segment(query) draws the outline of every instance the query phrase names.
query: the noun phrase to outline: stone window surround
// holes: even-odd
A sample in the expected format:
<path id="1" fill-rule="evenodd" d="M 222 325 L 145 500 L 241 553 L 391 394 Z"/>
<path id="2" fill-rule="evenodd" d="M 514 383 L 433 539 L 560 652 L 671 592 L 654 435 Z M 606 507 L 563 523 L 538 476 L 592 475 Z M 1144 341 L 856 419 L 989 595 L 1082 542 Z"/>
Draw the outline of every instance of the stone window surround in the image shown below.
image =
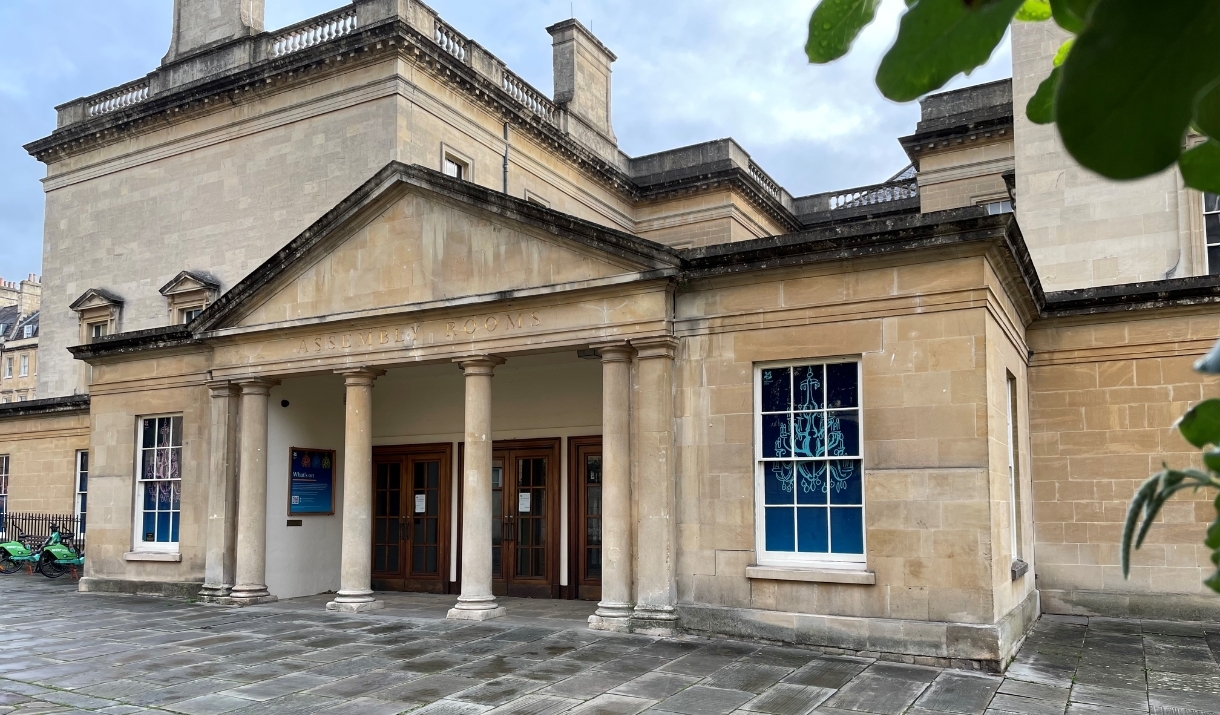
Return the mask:
<path id="1" fill-rule="evenodd" d="M 118 333 L 122 307 L 122 300 L 101 290 L 90 289 L 69 307 L 78 314 L 79 326 L 78 344 L 87 344 L 92 342 L 94 326 L 105 325 L 105 335 L 112 335 Z"/>
<path id="2" fill-rule="evenodd" d="M 205 309 L 215 300 L 219 293 L 219 284 L 208 276 L 196 272 L 182 271 L 158 291 L 166 298 L 169 325 L 185 325 L 188 311 Z"/>
<path id="3" fill-rule="evenodd" d="M 469 182 L 474 182 L 475 170 L 475 164 L 473 159 L 468 155 L 456 149 L 451 145 L 441 141 L 440 148 L 440 157 L 438 169 L 444 174 L 445 164 L 446 160 L 454 162 L 462 167 L 462 173 L 461 180 Z"/>
<path id="4" fill-rule="evenodd" d="M 87 503 L 89 461 L 89 450 L 77 450 L 75 462 L 75 506 L 74 511 L 77 521 L 79 534 L 84 536 L 88 523 L 81 521 L 87 518 L 88 509 Z"/>
<path id="5" fill-rule="evenodd" d="M 856 560 L 811 557 L 795 558 L 789 563 L 754 564 L 747 567 L 746 576 L 751 579 L 780 580 L 875 585 L 875 572 L 867 569 L 867 508 L 862 485 L 863 537 L 863 554 Z M 758 362 L 753 365 L 752 427 L 756 446 L 753 454 L 755 505 L 754 509 L 756 556 L 762 552 L 765 526 L 762 513 L 763 505 L 763 489 L 761 439 L 761 396 L 762 370 L 767 368 L 853 362 L 861 367 L 857 383 L 861 466 L 864 460 L 864 420 L 862 354 L 800 358 L 787 360 Z"/>
<path id="6" fill-rule="evenodd" d="M 180 541 L 168 542 L 147 542 L 142 540 L 142 531 L 144 511 L 142 490 L 145 483 L 140 477 L 143 450 L 142 435 L 145 420 L 163 418 L 186 417 L 180 412 L 137 415 L 133 426 L 135 439 L 134 450 L 132 532 L 133 550 L 124 554 L 124 561 L 168 561 L 177 562 L 181 561 L 180 550 Z M 184 481 L 180 470 L 179 475 L 179 485 Z M 186 446 L 183 439 L 183 452 Z M 178 468 L 182 469 L 182 461 Z"/>
<path id="7" fill-rule="evenodd" d="M 546 208 L 550 208 L 551 206 L 550 202 L 535 192 L 528 189 L 526 189 L 524 193 L 524 200 L 537 204 Z"/>

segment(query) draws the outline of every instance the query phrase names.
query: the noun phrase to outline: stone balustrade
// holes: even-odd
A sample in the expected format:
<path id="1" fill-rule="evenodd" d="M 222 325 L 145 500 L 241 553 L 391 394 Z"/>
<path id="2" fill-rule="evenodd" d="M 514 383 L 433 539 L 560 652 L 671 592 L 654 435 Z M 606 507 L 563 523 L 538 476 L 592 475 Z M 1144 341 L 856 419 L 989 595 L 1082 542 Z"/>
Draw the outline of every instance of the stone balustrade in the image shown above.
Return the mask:
<path id="1" fill-rule="evenodd" d="M 337 12 L 330 13 L 293 26 L 275 36 L 272 42 L 271 54 L 272 58 L 279 58 L 350 34 L 358 28 L 358 17 L 355 9 L 344 9 Z"/>
<path id="2" fill-rule="evenodd" d="M 777 200 L 782 201 L 783 193 L 783 189 L 773 180 L 759 167 L 755 163 L 751 161 L 748 167 L 750 174 L 765 192 Z"/>
<path id="3" fill-rule="evenodd" d="M 836 194 L 829 197 L 829 210 L 835 210 L 884 203 L 918 197 L 918 184 L 913 180 L 907 180 L 899 183 L 885 184 L 862 188 Z"/>
<path id="4" fill-rule="evenodd" d="M 146 80 L 139 80 L 103 94 L 86 101 L 86 116 L 90 118 L 122 109 L 144 101 L 149 97 L 150 83 Z"/>
<path id="5" fill-rule="evenodd" d="M 466 63 L 468 54 L 468 41 L 450 26 L 436 17 L 434 40 L 443 50 L 460 60 Z"/>
<path id="6" fill-rule="evenodd" d="M 552 102 L 522 79 L 506 69 L 504 74 L 502 87 L 512 98 L 523 105 L 528 109 L 552 124 L 556 124 L 556 108 Z"/>

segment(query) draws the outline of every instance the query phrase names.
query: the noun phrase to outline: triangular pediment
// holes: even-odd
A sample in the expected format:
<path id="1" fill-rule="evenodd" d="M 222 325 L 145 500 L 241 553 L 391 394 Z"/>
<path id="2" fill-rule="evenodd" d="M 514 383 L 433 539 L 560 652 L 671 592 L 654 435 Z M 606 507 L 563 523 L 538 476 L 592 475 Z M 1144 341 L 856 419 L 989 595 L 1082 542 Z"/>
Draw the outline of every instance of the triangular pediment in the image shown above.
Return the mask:
<path id="1" fill-rule="evenodd" d="M 124 302 L 122 298 L 104 289 L 96 288 L 91 288 L 87 290 L 68 307 L 72 310 L 78 312 L 95 308 L 121 306 Z"/>
<path id="2" fill-rule="evenodd" d="M 182 271 L 158 291 L 163 295 L 168 296 L 197 291 L 216 292 L 220 287 L 217 281 L 202 273 L 190 271 Z"/>
<path id="3" fill-rule="evenodd" d="M 515 292 L 552 287 L 585 286 L 677 267 L 679 260 L 669 249 L 591 224 L 414 166 L 390 165 L 378 185 L 353 195 L 330 214 L 219 300 L 202 323 L 204 328 L 270 326 L 303 320 L 353 316 L 373 311 L 421 309 L 481 297 L 511 297 Z"/>

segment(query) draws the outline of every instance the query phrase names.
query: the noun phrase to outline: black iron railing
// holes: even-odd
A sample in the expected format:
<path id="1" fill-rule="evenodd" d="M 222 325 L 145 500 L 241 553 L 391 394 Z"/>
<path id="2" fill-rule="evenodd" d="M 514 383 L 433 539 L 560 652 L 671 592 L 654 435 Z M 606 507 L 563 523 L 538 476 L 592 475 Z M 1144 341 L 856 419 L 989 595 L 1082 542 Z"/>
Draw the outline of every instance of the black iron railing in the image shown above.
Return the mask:
<path id="1" fill-rule="evenodd" d="M 85 535 L 81 529 L 83 518 L 69 514 L 54 514 L 7 512 L 0 515 L 0 541 L 21 541 L 28 546 L 37 546 L 50 536 L 53 526 L 57 526 L 65 540 L 79 551 L 83 551 L 85 544 Z"/>

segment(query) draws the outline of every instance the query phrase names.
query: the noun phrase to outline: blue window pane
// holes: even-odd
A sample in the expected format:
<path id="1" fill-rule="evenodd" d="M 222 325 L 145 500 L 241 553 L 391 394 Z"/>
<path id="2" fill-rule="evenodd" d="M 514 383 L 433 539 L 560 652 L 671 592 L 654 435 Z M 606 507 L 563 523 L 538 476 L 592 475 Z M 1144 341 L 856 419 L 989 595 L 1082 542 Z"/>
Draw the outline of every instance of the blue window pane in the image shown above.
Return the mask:
<path id="1" fill-rule="evenodd" d="M 789 462 L 773 462 L 763 464 L 764 475 L 765 504 L 793 504 L 793 465 Z"/>
<path id="2" fill-rule="evenodd" d="M 143 541 L 148 542 L 155 541 L 155 512 L 144 512 L 141 537 Z"/>
<path id="3" fill-rule="evenodd" d="M 844 460 L 827 462 L 830 503 L 835 504 L 857 505 L 862 503 L 862 462 Z"/>
<path id="4" fill-rule="evenodd" d="M 794 393 L 794 411 L 822 409 L 824 388 L 824 370 L 822 365 L 797 367 L 793 369 Z"/>
<path id="5" fill-rule="evenodd" d="M 762 390 L 761 399 L 763 412 L 773 412 L 786 411 L 790 409 L 791 393 L 791 372 L 789 368 L 773 368 L 762 370 Z"/>
<path id="6" fill-rule="evenodd" d="M 833 411 L 825 413 L 826 417 L 826 448 L 825 455 L 830 456 L 858 456 L 860 452 L 860 436 L 858 411 Z"/>
<path id="7" fill-rule="evenodd" d="M 831 364 L 826 366 L 827 396 L 827 408 L 852 407 L 858 407 L 858 367 L 856 363 Z"/>
<path id="8" fill-rule="evenodd" d="M 148 450 L 143 450 L 142 455 L 141 478 L 146 479 L 150 479 L 154 478 L 155 457 L 155 450 L 150 449 Z"/>
<path id="9" fill-rule="evenodd" d="M 863 532 L 862 509 L 858 507 L 837 507 L 831 509 L 830 519 L 831 547 L 832 553 L 853 554 L 863 554 Z"/>
<path id="10" fill-rule="evenodd" d="M 168 511 L 171 507 L 171 496 L 172 492 L 171 485 L 166 483 L 156 484 L 157 490 L 157 509 L 161 511 Z"/>
<path id="11" fill-rule="evenodd" d="M 171 517 L 170 542 L 179 542 L 179 530 L 180 512 L 173 512 Z"/>
<path id="12" fill-rule="evenodd" d="M 815 507 L 811 508 L 798 508 L 797 516 L 798 550 L 802 552 L 812 552 L 825 553 L 829 551 L 827 508 L 823 507 Z"/>
<path id="13" fill-rule="evenodd" d="M 825 455 L 824 424 L 824 413 L 816 412 L 814 413 L 795 413 L 794 418 L 794 438 L 793 445 L 794 455 L 800 457 L 813 457 Z"/>
<path id="14" fill-rule="evenodd" d="M 171 446 L 171 439 L 172 435 L 171 420 L 168 418 L 158 418 L 157 423 L 157 447 L 167 447 Z"/>
<path id="15" fill-rule="evenodd" d="M 181 486 L 180 482 L 174 482 L 171 486 L 172 490 L 171 497 L 171 508 L 174 510 L 180 510 L 180 494 Z"/>
<path id="16" fill-rule="evenodd" d="M 156 516 L 156 541 L 161 542 L 169 542 L 170 513 L 166 512 L 159 512 Z"/>
<path id="17" fill-rule="evenodd" d="M 794 518 L 794 509 L 790 507 L 766 507 L 765 512 L 765 535 L 766 551 L 784 551 L 791 552 L 795 550 Z"/>
<path id="18" fill-rule="evenodd" d="M 170 419 L 172 427 L 171 430 L 171 445 L 177 447 L 182 446 L 183 417 L 174 417 Z"/>
<path id="19" fill-rule="evenodd" d="M 797 504 L 825 504 L 827 500 L 827 489 L 826 462 L 797 462 L 796 467 Z"/>
<path id="20" fill-rule="evenodd" d="M 156 485 L 152 483 L 146 483 L 144 486 L 144 492 L 143 509 L 146 511 L 153 511 L 156 507 Z"/>
<path id="21" fill-rule="evenodd" d="M 143 421 L 143 429 L 142 446 L 145 448 L 150 448 L 155 446 L 156 425 L 156 419 L 147 419 Z"/>
<path id="22" fill-rule="evenodd" d="M 762 436 L 763 456 L 766 458 L 791 456 L 790 423 L 789 425 L 790 414 L 778 414 L 776 415 L 763 415 L 762 420 Z"/>

